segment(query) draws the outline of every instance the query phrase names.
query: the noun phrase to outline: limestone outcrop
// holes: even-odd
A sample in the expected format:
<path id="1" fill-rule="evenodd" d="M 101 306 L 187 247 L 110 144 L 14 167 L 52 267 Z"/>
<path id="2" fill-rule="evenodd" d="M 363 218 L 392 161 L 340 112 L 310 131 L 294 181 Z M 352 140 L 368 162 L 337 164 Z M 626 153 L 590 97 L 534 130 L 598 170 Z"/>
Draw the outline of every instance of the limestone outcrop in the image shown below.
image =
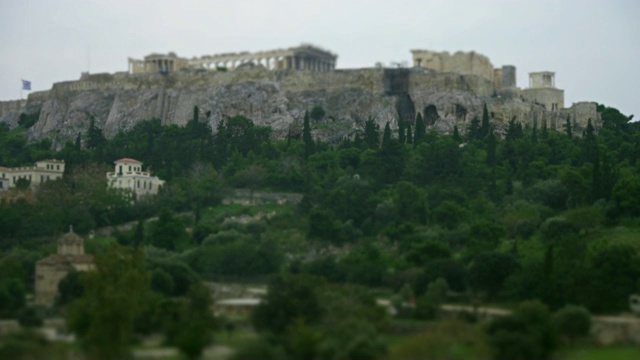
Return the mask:
<path id="1" fill-rule="evenodd" d="M 483 107 L 486 103 L 497 131 L 501 131 L 512 117 L 527 126 L 545 123 L 550 127 L 561 129 L 568 116 L 577 134 L 581 133 L 590 117 L 597 128 L 601 121 L 594 103 L 577 103 L 570 108 L 550 111 L 538 104 L 528 102 L 516 94 L 496 89 L 495 83 L 480 76 L 437 72 L 419 68 L 409 69 L 386 69 L 378 68 L 317 72 L 294 70 L 270 71 L 261 66 L 246 66 L 231 72 L 213 71 L 190 71 L 165 74 L 84 74 L 79 81 L 56 83 L 50 91 L 32 93 L 20 112 L 39 114 L 39 120 L 28 132 L 29 140 L 50 137 L 57 148 L 86 131 L 92 118 L 109 139 L 122 130 L 131 129 L 138 121 L 160 117 L 163 124 L 185 125 L 192 116 L 194 105 L 201 110 L 200 120 L 209 122 L 214 132 L 218 123 L 227 117 L 243 115 L 253 120 L 256 124 L 272 126 L 274 138 L 284 138 L 289 131 L 300 132 L 305 111 L 319 105 L 326 111 L 325 117 L 313 125 L 315 137 L 334 142 L 361 130 L 366 120 L 372 117 L 382 129 L 387 121 L 395 129 L 400 121 L 412 121 L 418 112 L 422 113 L 430 127 L 442 132 L 451 132 L 455 124 L 462 132 L 474 116 L 481 117 Z M 15 127 L 18 111 L 12 110 L 0 113 L 0 121 Z"/>

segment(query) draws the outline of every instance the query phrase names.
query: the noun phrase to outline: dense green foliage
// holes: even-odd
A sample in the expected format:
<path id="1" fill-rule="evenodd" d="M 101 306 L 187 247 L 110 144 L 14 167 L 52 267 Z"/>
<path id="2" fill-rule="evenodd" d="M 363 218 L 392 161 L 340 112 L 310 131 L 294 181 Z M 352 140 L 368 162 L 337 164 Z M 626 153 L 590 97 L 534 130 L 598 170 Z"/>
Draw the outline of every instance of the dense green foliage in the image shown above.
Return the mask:
<path id="1" fill-rule="evenodd" d="M 45 183 L 32 194 L 27 189 L 14 192 L 29 195 L 0 207 L 0 268 L 0 316 L 8 316 L 25 307 L 25 294 L 32 287 L 34 262 L 53 250 L 50 241 L 71 225 L 81 234 L 103 227 L 132 222 L 130 230 L 114 231 L 115 241 L 133 254 L 144 253 L 132 270 L 146 305 L 136 308 L 145 316 L 121 315 L 124 325 L 94 329 L 95 319 L 112 316 L 109 309 L 89 308 L 107 301 L 121 307 L 139 298 L 110 299 L 103 288 L 125 281 L 116 276 L 99 282 L 100 272 L 85 278 L 71 274 L 60 285 L 59 307 L 70 306 L 71 326 L 93 353 L 103 345 L 91 339 L 118 331 L 116 352 L 129 345 L 132 335 L 163 331 L 169 344 L 180 346 L 190 357 L 197 357 L 211 338 L 212 321 L 197 322 L 186 331 L 203 336 L 189 343 L 177 329 L 184 320 L 198 318 L 196 308 L 181 304 L 200 303 L 197 284 L 202 280 L 262 281 L 275 274 L 267 300 L 255 313 L 253 323 L 268 339 L 254 343 L 255 348 L 293 358 L 307 358 L 309 348 L 320 358 L 378 358 L 384 354 L 378 335 L 385 321 L 359 285 L 399 294 L 397 304 L 415 303 L 415 311 L 400 311 L 399 317 L 433 318 L 450 292 L 473 302 L 519 302 L 534 299 L 543 303 L 525 303 L 513 316 L 491 326 L 489 341 L 504 359 L 534 346 L 536 356 L 545 357 L 553 351 L 556 339 L 548 310 L 576 303 L 597 314 L 625 311 L 629 294 L 640 291 L 640 222 L 640 127 L 615 109 L 598 106 L 603 122 L 598 132 L 590 122 L 581 137 L 573 134 L 570 123 L 561 130 L 549 129 L 546 123 L 524 126 L 511 118 L 503 134 L 493 128 L 486 107 L 481 119 L 474 118 L 466 129 L 454 129 L 453 135 L 439 135 L 428 129 L 431 120 L 418 113 L 415 122 L 403 122 L 395 135 L 388 124 L 381 130 L 373 119 L 362 120 L 363 131 L 332 145 L 312 137 L 312 129 L 328 121 L 320 105 L 305 114 L 301 128 L 291 128 L 285 141 L 271 140 L 271 130 L 241 116 L 225 119 L 213 130 L 199 119 L 198 108 L 186 126 L 161 126 L 159 119 L 138 122 L 132 129 L 107 140 L 92 120 L 88 132 L 54 152 L 48 139 L 28 144 L 24 135 L 27 118 L 14 130 L 0 125 L 0 164 L 8 166 L 28 165 L 46 157 L 66 160 L 65 179 Z M 156 198 L 135 198 L 107 188 L 104 175 L 115 159 L 134 157 L 167 182 Z M 248 189 L 248 202 L 260 203 L 260 192 L 299 193 L 302 199 L 281 205 L 247 206 L 219 205 L 223 197 L 231 198 L 231 188 Z M 574 339 L 581 331 L 562 325 L 579 312 L 566 310 L 552 321 L 565 337 Z M 95 244 L 98 255 L 115 251 Z"/>

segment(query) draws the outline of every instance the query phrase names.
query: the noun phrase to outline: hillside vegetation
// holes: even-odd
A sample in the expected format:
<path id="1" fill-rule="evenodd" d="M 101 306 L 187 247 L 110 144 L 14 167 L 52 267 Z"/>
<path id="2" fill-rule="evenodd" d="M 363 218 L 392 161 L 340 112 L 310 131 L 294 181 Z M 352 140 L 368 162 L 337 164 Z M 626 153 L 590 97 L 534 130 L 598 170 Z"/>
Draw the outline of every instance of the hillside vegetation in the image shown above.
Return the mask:
<path id="1" fill-rule="evenodd" d="M 95 125 L 54 153 L 48 140 L 27 144 L 22 126 L 12 130 L 0 126 L 0 164 L 7 166 L 29 165 L 47 157 L 66 161 L 65 179 L 42 184 L 33 198 L 0 203 L 0 302 L 1 316 L 9 317 L 25 308 L 24 294 L 32 291 L 34 261 L 53 251 L 53 240 L 71 226 L 83 235 L 103 227 L 135 222 L 130 231 L 116 231 L 110 238 L 98 237 L 86 242 L 107 268 L 115 251 L 144 262 L 144 267 L 120 263 L 139 275 L 137 286 L 146 289 L 140 296 L 155 299 L 136 304 L 131 333 L 148 334 L 162 328 L 169 342 L 188 355 L 192 345 L 176 329 L 184 325 L 192 334 L 222 326 L 221 320 L 205 319 L 189 328 L 186 324 L 202 310 L 200 280 L 270 283 L 269 301 L 255 312 L 251 322 L 258 333 L 271 335 L 246 345 L 246 351 L 292 358 L 401 358 L 424 341 L 415 339 L 394 345 L 389 353 L 383 335 L 414 325 L 392 321 L 374 305 L 375 297 L 386 297 L 397 305 L 399 319 L 433 319 L 439 304 L 446 301 L 502 305 L 515 309 L 514 315 L 484 331 L 461 324 L 439 324 L 444 334 L 461 334 L 475 340 L 464 344 L 464 353 L 513 359 L 504 344 L 536 347 L 536 358 L 546 358 L 556 346 L 531 334 L 552 327 L 549 313 L 573 304 L 602 315 L 628 311 L 628 296 L 640 290 L 640 126 L 615 109 L 599 105 L 603 126 L 597 132 L 590 123 L 581 137 L 575 137 L 568 121 L 563 132 L 548 129 L 543 123 L 526 129 L 512 119 L 504 138 L 493 133 L 488 114 L 447 136 L 426 130 L 421 113 L 413 123 L 401 123 L 397 133 L 368 121 L 363 132 L 334 144 L 314 140 L 311 130 L 327 121 L 318 109 L 305 117 L 304 131 L 298 139 L 292 135 L 281 141 L 271 140 L 270 129 L 241 116 L 227 119 L 214 131 L 198 120 L 198 108 L 186 126 L 161 126 L 159 119 L 140 122 L 132 130 L 107 140 Z M 125 157 L 137 159 L 167 182 L 157 197 L 131 201 L 107 187 L 105 175 L 114 160 Z M 300 193 L 302 200 L 256 205 L 221 205 L 233 188 L 248 189 L 248 203 L 257 203 L 257 192 Z M 87 295 L 100 293 L 98 275 L 83 280 L 87 292 L 69 293 L 70 315 L 86 314 Z M 74 319 L 70 325 L 88 345 L 87 350 L 99 353 L 91 326 Z M 166 302 L 193 303 L 195 313 L 179 306 L 169 317 Z M 424 339 L 444 347 L 448 340 L 431 336 Z M 538 326 L 536 331 L 519 326 L 523 323 Z"/>

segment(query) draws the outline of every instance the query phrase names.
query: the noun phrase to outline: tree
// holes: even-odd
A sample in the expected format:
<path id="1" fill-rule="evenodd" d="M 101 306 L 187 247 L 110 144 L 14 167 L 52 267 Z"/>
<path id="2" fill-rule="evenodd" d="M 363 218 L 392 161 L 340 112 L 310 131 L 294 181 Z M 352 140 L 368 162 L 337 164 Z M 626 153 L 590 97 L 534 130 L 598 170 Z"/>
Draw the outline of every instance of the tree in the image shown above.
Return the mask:
<path id="1" fill-rule="evenodd" d="M 466 216 L 466 210 L 455 202 L 449 200 L 445 200 L 438 205 L 433 212 L 433 216 L 435 221 L 442 226 L 450 230 L 455 228 Z"/>
<path id="2" fill-rule="evenodd" d="M 364 141 L 369 149 L 377 150 L 379 147 L 379 129 L 378 125 L 374 122 L 373 118 L 370 117 L 365 123 Z"/>
<path id="3" fill-rule="evenodd" d="M 15 185 L 16 188 L 21 190 L 25 190 L 29 188 L 30 186 L 31 181 L 29 179 L 25 178 L 20 178 L 16 180 Z"/>
<path id="4" fill-rule="evenodd" d="M 404 120 L 400 119 L 398 122 L 398 138 L 400 143 L 402 144 L 406 143 L 406 124 Z"/>
<path id="5" fill-rule="evenodd" d="M 186 232 L 184 225 L 180 220 L 174 216 L 172 211 L 166 207 L 161 210 L 158 220 L 152 224 L 151 232 L 149 235 L 151 244 L 157 247 L 169 250 L 176 250 L 177 245 L 181 245 L 188 240 L 188 235 Z"/>
<path id="6" fill-rule="evenodd" d="M 494 131 L 489 130 L 488 136 L 487 139 L 487 156 L 486 161 L 488 165 L 492 167 L 495 166 L 496 162 L 496 155 L 497 141 L 496 137 L 493 132 Z"/>
<path id="7" fill-rule="evenodd" d="M 136 317 L 145 308 L 145 300 L 149 291 L 149 273 L 144 269 L 143 253 L 140 249 L 132 250 L 113 244 L 108 248 L 107 252 L 96 257 L 96 270 L 84 274 L 82 282 L 85 288 L 84 295 L 70 305 L 67 323 L 70 330 L 75 333 L 81 341 L 87 353 L 91 358 L 100 359 L 108 359 L 127 358 L 129 351 L 129 346 L 133 338 L 134 321 Z"/>
<path id="8" fill-rule="evenodd" d="M 480 123 L 479 119 L 475 116 L 474 116 L 471 121 L 468 128 L 467 129 L 467 141 L 472 142 L 470 141 L 482 139 L 481 138 L 481 132 Z"/>
<path id="9" fill-rule="evenodd" d="M 427 290 L 424 296 L 418 299 L 418 303 L 416 305 L 415 316 L 420 319 L 433 319 L 436 315 L 440 305 L 446 301 L 448 290 L 449 292 L 449 287 L 446 281 L 442 278 L 439 278 L 428 284 Z"/>
<path id="10" fill-rule="evenodd" d="M 568 115 L 565 122 L 564 129 L 566 134 L 569 139 L 572 139 L 573 135 L 572 125 L 571 123 L 570 116 Z"/>
<path id="11" fill-rule="evenodd" d="M 252 321 L 255 328 L 260 331 L 268 331 L 278 335 L 284 333 L 288 327 L 295 320 L 300 319 L 310 326 L 320 320 L 321 307 L 315 290 L 320 280 L 317 278 L 301 276 L 287 275 L 280 275 L 270 282 L 268 288 L 268 292 L 263 302 L 255 308 L 252 314 Z"/>
<path id="12" fill-rule="evenodd" d="M 489 133 L 491 129 L 489 119 L 489 115 L 486 103 L 485 102 L 483 109 L 483 113 L 479 136 L 482 138 L 486 137 Z"/>
<path id="13" fill-rule="evenodd" d="M 582 306 L 566 305 L 566 306 L 557 311 L 553 316 L 553 323 L 561 335 L 566 338 L 571 346 L 577 338 L 586 337 L 589 333 L 591 325 L 591 316 L 588 310 Z"/>
<path id="14" fill-rule="evenodd" d="M 175 341 L 180 351 L 186 355 L 188 359 L 196 359 L 200 358 L 205 347 L 212 342 L 213 331 L 217 326 L 216 322 L 211 310 L 212 300 L 210 291 L 204 284 L 198 283 L 191 286 L 188 295 L 186 304 L 184 303 L 180 312 L 179 327 L 181 329 Z"/>
<path id="15" fill-rule="evenodd" d="M 310 118 L 316 122 L 320 120 L 324 117 L 326 113 L 324 109 L 321 106 L 317 105 L 313 107 L 311 112 L 310 114 Z"/>
<path id="16" fill-rule="evenodd" d="M 308 159 L 315 151 L 315 144 L 312 137 L 311 133 L 311 129 L 309 121 L 309 116 L 308 111 L 305 111 L 303 129 L 303 141 L 305 145 L 305 159 Z"/>
<path id="17" fill-rule="evenodd" d="M 391 142 L 391 132 L 389 122 L 387 122 L 384 129 L 381 147 L 386 150 L 389 146 Z"/>
<path id="18" fill-rule="evenodd" d="M 452 136 L 454 141 L 457 143 L 460 143 L 462 139 L 459 132 L 457 125 L 454 125 L 453 134 Z"/>
<path id="19" fill-rule="evenodd" d="M 8 278 L 0 281 L 0 315 L 5 316 L 14 313 L 24 307 L 25 303 L 25 291 L 23 283 L 18 278 Z"/>
<path id="20" fill-rule="evenodd" d="M 418 145 L 424 141 L 425 140 L 426 130 L 424 121 L 422 116 L 419 112 L 416 117 L 415 125 L 414 138 L 414 147 Z"/>
<path id="21" fill-rule="evenodd" d="M 107 142 L 107 141 L 103 134 L 102 129 L 95 125 L 95 119 L 92 115 L 90 122 L 89 128 L 87 134 L 87 148 L 91 149 L 103 147 Z"/>
<path id="22" fill-rule="evenodd" d="M 500 292 L 507 277 L 514 273 L 518 266 L 518 264 L 512 255 L 495 252 L 482 253 L 476 256 L 471 264 L 469 271 L 471 287 L 478 291 L 482 291 L 486 293 L 489 299 L 493 299 Z"/>
<path id="23" fill-rule="evenodd" d="M 412 183 L 405 181 L 400 181 L 395 185 L 393 202 L 398 212 L 398 215 L 401 221 L 414 222 L 420 224 L 426 224 L 426 220 L 428 215 L 428 206 L 426 193 L 421 189 Z"/>
<path id="24" fill-rule="evenodd" d="M 511 315 L 498 318 L 491 322 L 487 328 L 487 332 L 489 336 L 489 342 L 494 351 L 494 360 L 536 360 L 549 358 L 557 346 L 557 335 L 551 321 L 551 317 L 548 308 L 538 301 L 522 302 Z"/>
<path id="25" fill-rule="evenodd" d="M 80 279 L 82 273 L 75 271 L 71 271 L 63 278 L 62 278 L 58 284 L 58 297 L 56 300 L 56 305 L 60 306 L 64 306 L 81 297 L 84 293 L 84 285 Z"/>

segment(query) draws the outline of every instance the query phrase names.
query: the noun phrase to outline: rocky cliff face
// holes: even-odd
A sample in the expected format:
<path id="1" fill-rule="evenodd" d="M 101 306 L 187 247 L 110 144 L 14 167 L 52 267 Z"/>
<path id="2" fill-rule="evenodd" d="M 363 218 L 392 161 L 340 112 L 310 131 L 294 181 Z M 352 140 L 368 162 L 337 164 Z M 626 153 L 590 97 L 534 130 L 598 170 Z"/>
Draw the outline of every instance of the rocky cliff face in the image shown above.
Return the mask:
<path id="1" fill-rule="evenodd" d="M 301 131 L 304 112 L 318 105 L 326 111 L 326 117 L 314 125 L 314 135 L 325 140 L 336 141 L 362 129 L 366 120 L 372 117 L 382 129 L 387 121 L 395 129 L 400 120 L 411 121 L 418 111 L 427 119 L 428 126 L 442 132 L 450 132 L 456 124 L 460 130 L 465 129 L 474 116 L 481 117 L 483 106 L 486 102 L 492 117 L 492 123 L 499 132 L 513 116 L 526 125 L 545 122 L 551 127 L 561 128 L 569 115 L 577 132 L 585 126 L 588 118 L 599 124 L 599 118 L 593 103 L 584 103 L 556 112 L 547 111 L 539 105 L 527 103 L 515 94 L 498 94 L 493 83 L 478 76 L 430 72 L 423 69 L 374 69 L 340 70 L 327 73 L 315 73 L 291 70 L 272 72 L 258 66 L 241 68 L 231 72 L 200 72 L 147 75 L 111 74 L 84 75 L 79 81 L 56 83 L 50 91 L 32 94 L 21 112 L 40 113 L 39 120 L 28 132 L 31 141 L 49 136 L 57 147 L 85 132 L 92 116 L 108 138 L 120 131 L 130 129 L 139 121 L 159 117 L 163 124 L 185 125 L 192 116 L 194 106 L 198 106 L 201 112 L 201 119 L 206 118 L 214 131 L 221 120 L 237 115 L 243 115 L 260 125 L 272 126 L 274 137 L 283 138 L 291 129 L 294 133 Z M 0 114 L 0 121 L 15 127 L 16 111 Z"/>

